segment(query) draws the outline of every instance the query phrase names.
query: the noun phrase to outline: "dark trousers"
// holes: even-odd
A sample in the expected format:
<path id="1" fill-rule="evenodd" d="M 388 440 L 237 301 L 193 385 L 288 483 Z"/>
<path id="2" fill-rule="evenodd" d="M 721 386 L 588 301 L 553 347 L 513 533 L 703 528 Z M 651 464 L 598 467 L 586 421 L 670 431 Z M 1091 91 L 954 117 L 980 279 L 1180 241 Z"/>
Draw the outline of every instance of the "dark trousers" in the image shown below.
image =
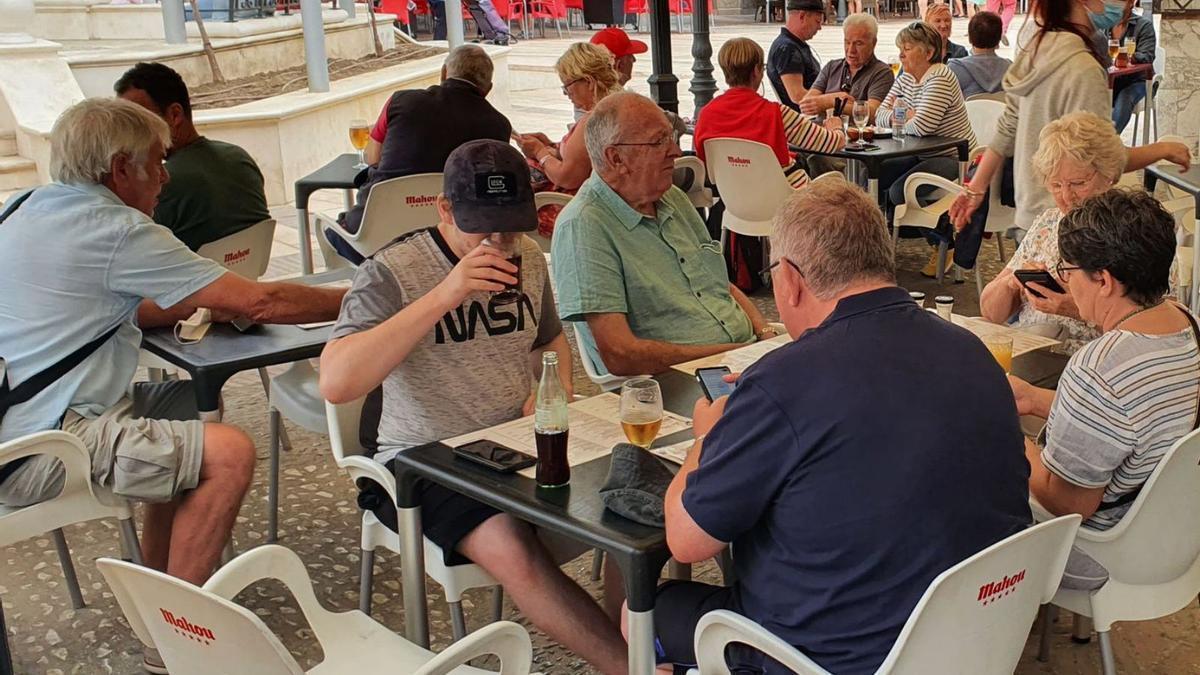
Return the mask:
<path id="1" fill-rule="evenodd" d="M 433 40 L 447 40 L 447 21 L 444 0 L 431 0 L 430 5 L 433 23 Z"/>
<path id="2" fill-rule="evenodd" d="M 956 157 L 936 157 L 923 160 L 916 157 L 903 157 L 884 161 L 881 167 L 880 186 L 887 186 L 885 199 L 881 194 L 881 200 L 885 201 L 884 207 L 890 223 L 896 205 L 904 202 L 904 183 L 910 175 L 917 172 L 926 172 L 952 180 L 958 178 L 959 164 Z M 967 226 L 960 232 L 955 232 L 947 216 L 943 216 L 935 230 L 922 229 L 921 233 L 931 245 L 939 245 L 945 240 L 954 250 L 954 262 L 963 269 L 974 269 L 984 232 L 988 210 L 988 197 L 985 193 L 983 204 L 976 210 Z M 917 191 L 917 200 L 923 206 L 933 202 L 934 187 L 923 187 Z M 967 177 L 973 176 L 973 170 Z"/>

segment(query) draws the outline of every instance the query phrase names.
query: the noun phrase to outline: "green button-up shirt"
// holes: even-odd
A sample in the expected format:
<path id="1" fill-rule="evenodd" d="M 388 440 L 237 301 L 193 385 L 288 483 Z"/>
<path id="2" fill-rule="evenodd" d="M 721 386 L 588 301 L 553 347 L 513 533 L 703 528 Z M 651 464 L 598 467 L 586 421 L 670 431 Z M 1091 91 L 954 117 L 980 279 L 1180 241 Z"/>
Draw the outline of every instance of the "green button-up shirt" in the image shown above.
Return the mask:
<path id="1" fill-rule="evenodd" d="M 711 239 L 702 220 L 683 192 L 674 186 L 657 202 L 657 215 L 652 218 L 636 211 L 594 173 L 559 215 L 552 240 L 552 269 L 560 316 L 565 321 L 583 321 L 586 314 L 624 313 L 635 337 L 679 344 L 746 343 L 755 337 L 750 319 L 732 297 L 723 256 L 718 243 Z"/>

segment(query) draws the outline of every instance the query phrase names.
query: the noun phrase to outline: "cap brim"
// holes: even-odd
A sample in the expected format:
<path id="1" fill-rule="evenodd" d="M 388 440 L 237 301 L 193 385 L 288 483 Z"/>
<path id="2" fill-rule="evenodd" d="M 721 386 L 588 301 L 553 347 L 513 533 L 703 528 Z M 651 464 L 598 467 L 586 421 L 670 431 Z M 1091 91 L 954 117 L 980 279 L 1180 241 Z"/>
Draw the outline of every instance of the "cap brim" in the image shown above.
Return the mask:
<path id="1" fill-rule="evenodd" d="M 647 52 L 649 48 L 644 41 L 630 39 L 629 54 L 639 54 Z"/>
<path id="2" fill-rule="evenodd" d="M 533 202 L 516 204 L 502 205 L 491 205 L 474 209 L 473 205 L 461 204 L 452 206 L 455 225 L 463 232 L 474 234 L 489 234 L 495 232 L 529 232 L 537 230 L 538 220 L 536 208 Z"/>

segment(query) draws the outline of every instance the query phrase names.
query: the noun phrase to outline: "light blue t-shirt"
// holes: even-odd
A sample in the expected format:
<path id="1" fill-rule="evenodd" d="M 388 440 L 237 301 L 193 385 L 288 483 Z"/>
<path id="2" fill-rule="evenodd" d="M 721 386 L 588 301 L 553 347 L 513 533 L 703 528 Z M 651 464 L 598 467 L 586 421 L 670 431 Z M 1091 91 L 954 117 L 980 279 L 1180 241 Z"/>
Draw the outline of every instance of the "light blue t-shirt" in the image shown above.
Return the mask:
<path id="1" fill-rule="evenodd" d="M 7 362 L 10 386 L 17 385 L 118 324 L 123 324 L 113 337 L 77 367 L 29 401 L 7 411 L 0 429 L 0 442 L 56 427 L 68 407 L 86 417 L 95 416 L 121 399 L 137 367 L 141 332 L 135 324 L 138 305 L 144 297 L 167 309 L 219 278 L 225 269 L 193 253 L 167 229 L 124 203 L 104 186 L 53 184 L 38 188 L 0 227 L 0 354 Z"/>

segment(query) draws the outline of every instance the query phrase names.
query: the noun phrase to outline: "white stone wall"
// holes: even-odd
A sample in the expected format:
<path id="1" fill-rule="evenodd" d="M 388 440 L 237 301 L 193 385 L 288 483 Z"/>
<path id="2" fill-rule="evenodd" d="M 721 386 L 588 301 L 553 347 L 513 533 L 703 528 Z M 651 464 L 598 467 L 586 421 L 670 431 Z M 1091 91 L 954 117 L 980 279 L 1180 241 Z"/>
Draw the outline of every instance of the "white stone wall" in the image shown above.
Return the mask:
<path id="1" fill-rule="evenodd" d="M 1182 135 L 1194 144 L 1200 131 L 1200 15 L 1193 14 L 1184 16 L 1168 15 L 1163 17 L 1159 34 L 1159 45 L 1166 50 L 1166 65 L 1156 102 L 1159 135 Z"/>

